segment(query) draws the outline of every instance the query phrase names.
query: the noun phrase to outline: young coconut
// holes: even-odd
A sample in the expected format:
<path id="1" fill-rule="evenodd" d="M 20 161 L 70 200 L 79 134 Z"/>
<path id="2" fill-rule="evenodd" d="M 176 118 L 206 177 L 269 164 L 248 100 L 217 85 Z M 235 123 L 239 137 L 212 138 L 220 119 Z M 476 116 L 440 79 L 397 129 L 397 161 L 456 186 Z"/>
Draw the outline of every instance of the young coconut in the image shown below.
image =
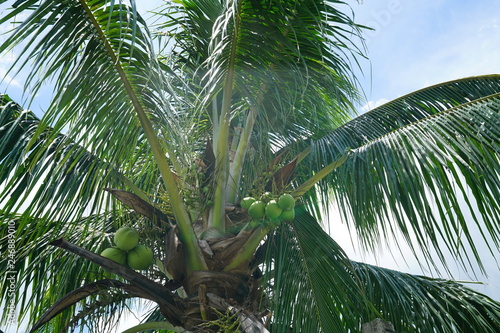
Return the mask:
<path id="1" fill-rule="evenodd" d="M 138 245 L 128 252 L 127 257 L 127 262 L 129 266 L 133 269 L 138 270 L 143 270 L 148 268 L 153 262 L 153 251 L 148 247 L 144 245 Z"/>
<path id="2" fill-rule="evenodd" d="M 279 217 L 281 215 L 282 211 L 282 210 L 276 201 L 277 200 L 270 200 L 268 204 L 266 205 L 265 210 L 265 215 L 270 219 L 275 219 Z"/>
<path id="3" fill-rule="evenodd" d="M 101 256 L 112 260 L 122 265 L 126 264 L 127 257 L 127 253 L 115 247 L 110 247 L 102 251 Z"/>
<path id="4" fill-rule="evenodd" d="M 293 209 L 289 210 L 283 210 L 280 216 L 281 219 L 285 221 L 292 221 L 295 217 L 295 210 Z"/>
<path id="5" fill-rule="evenodd" d="M 115 233 L 114 237 L 114 241 L 117 247 L 122 250 L 126 251 L 130 250 L 135 247 L 138 243 L 139 239 L 139 233 L 134 229 L 130 227 L 123 227 L 119 229 Z"/>
<path id="6" fill-rule="evenodd" d="M 279 218 L 272 218 L 274 219 L 269 219 L 267 223 L 267 225 L 268 225 L 274 228 L 280 225 L 281 223 L 281 219 Z"/>
<path id="7" fill-rule="evenodd" d="M 257 219 L 262 218 L 265 214 L 265 209 L 266 205 L 264 202 L 260 201 L 255 201 L 255 202 L 251 204 L 248 210 L 248 214 L 253 218 Z"/>
<path id="8" fill-rule="evenodd" d="M 240 204 L 243 209 L 248 210 L 251 205 L 256 201 L 256 199 L 252 197 L 246 197 L 241 200 Z"/>
<path id="9" fill-rule="evenodd" d="M 295 204 L 295 200 L 291 194 L 285 193 L 280 196 L 278 200 L 278 204 L 282 210 L 291 210 L 294 208 Z"/>

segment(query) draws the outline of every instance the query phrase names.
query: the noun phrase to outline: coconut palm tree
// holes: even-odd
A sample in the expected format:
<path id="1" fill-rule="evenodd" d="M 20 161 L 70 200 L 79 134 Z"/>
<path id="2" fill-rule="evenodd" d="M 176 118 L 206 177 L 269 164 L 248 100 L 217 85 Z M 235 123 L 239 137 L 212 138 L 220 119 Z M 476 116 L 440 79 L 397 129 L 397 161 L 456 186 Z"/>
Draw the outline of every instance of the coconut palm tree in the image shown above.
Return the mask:
<path id="1" fill-rule="evenodd" d="M 20 46 L 20 55 L 12 68 L 29 69 L 26 85 L 32 97 L 46 81 L 54 85 L 51 104 L 40 118 L 2 94 L 0 99 L 1 250 L 10 256 L 0 263 L 2 304 L 18 304 L 20 318 L 28 316 L 33 332 L 65 332 L 81 326 L 98 333 L 110 330 L 127 307 L 134 309 L 140 299 L 157 305 L 144 322 L 126 332 L 137 332 L 147 329 L 205 332 L 355 332 L 374 317 L 391 321 L 398 332 L 497 332 L 500 324 L 500 303 L 454 281 L 412 275 L 351 261 L 325 230 L 343 222 L 355 229 L 366 250 L 373 250 L 384 240 L 400 234 L 426 265 L 446 264 L 446 255 L 465 267 L 482 263 L 476 247 L 482 242 L 494 253 L 498 247 L 500 223 L 499 187 L 500 75 L 481 76 L 444 83 L 415 92 L 359 116 L 353 110 L 360 97 L 351 66 L 363 53 L 357 46 L 364 28 L 353 22 L 348 5 L 342 1 L 296 0 L 182 0 L 167 2 L 157 10 L 158 23 L 150 27 L 136 11 L 134 1 L 72 0 L 18 0 L 0 23 L 22 20 L 0 47 L 1 52 Z M 124 225 L 138 230 L 140 242 L 154 251 L 154 260 L 147 269 L 132 269 L 131 261 L 119 263 L 99 254 L 114 244 L 113 234 Z M 322 208 L 335 201 L 341 210 L 341 221 L 330 221 Z M 478 225 L 482 239 L 472 239 L 471 225 Z M 9 311 L 3 311 L 3 321 L 9 321 Z"/>

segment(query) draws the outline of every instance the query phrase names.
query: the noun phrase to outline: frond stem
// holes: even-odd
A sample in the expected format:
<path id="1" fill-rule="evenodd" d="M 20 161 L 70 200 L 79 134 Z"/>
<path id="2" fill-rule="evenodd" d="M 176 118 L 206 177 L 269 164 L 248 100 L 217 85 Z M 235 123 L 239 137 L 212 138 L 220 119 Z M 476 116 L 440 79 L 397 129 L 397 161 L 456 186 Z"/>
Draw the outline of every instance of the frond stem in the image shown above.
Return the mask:
<path id="1" fill-rule="evenodd" d="M 252 257 L 260 243 L 268 233 L 271 229 L 268 227 L 260 226 L 252 231 L 252 233 L 248 239 L 243 245 L 237 254 L 233 259 L 223 270 L 224 272 L 230 271 L 237 268 L 246 262 L 250 261 Z"/>
<path id="2" fill-rule="evenodd" d="M 350 153 L 348 152 L 336 160 L 319 171 L 313 176 L 306 181 L 301 185 L 291 194 L 294 198 L 298 198 L 306 192 L 318 182 L 334 170 L 342 165 L 347 159 Z"/>
<path id="3" fill-rule="evenodd" d="M 234 31 L 232 36 L 232 40 L 227 72 L 223 89 L 223 97 L 218 129 L 218 137 L 214 137 L 214 141 L 217 142 L 216 149 L 216 166 L 217 170 L 216 179 L 216 187 L 214 195 L 214 205 L 212 209 L 209 222 L 209 226 L 214 227 L 223 232 L 225 231 L 225 215 L 226 189 L 229 172 L 228 168 L 229 164 L 229 135 L 230 119 L 234 81 L 236 50 L 238 41 L 239 27 L 240 22 L 239 13 L 241 4 L 241 0 L 239 0 L 235 6 Z"/>
<path id="4" fill-rule="evenodd" d="M 143 191 L 131 181 L 131 180 L 121 173 L 115 170 L 111 172 L 115 173 L 116 177 L 121 181 L 129 188 L 131 192 L 135 194 L 142 199 L 147 202 L 149 202 L 149 199 L 146 193 Z"/>
<path id="5" fill-rule="evenodd" d="M 248 144 L 250 140 L 253 129 L 257 115 L 256 107 L 251 106 L 245 124 L 245 126 L 241 135 L 235 155 L 234 159 L 230 167 L 229 181 L 229 185 L 228 202 L 235 204 L 237 199 L 238 185 L 240 181 L 242 170 L 242 166 L 247 149 Z"/>

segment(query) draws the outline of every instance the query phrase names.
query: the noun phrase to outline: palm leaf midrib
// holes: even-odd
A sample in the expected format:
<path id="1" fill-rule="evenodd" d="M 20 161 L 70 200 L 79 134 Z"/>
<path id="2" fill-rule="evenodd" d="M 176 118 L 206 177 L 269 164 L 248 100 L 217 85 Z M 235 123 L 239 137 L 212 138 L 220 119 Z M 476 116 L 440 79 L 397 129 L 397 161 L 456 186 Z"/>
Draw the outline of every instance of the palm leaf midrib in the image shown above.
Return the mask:
<path id="1" fill-rule="evenodd" d="M 435 120 L 453 113 L 457 113 L 466 108 L 472 106 L 480 104 L 494 100 L 500 98 L 500 93 L 496 93 L 488 96 L 473 100 L 469 102 L 447 109 L 443 110 L 439 112 L 417 120 L 415 122 L 407 124 L 401 127 L 395 129 L 369 141 L 358 147 L 355 149 L 362 149 L 383 140 L 387 137 L 395 135 L 406 132 L 408 129 L 418 127 L 423 124 L 426 124 Z M 456 135 L 459 136 L 458 132 Z"/>
<path id="2" fill-rule="evenodd" d="M 408 107 L 413 107 L 413 101 L 418 100 L 418 96 L 429 93 L 432 94 L 444 88 L 449 89 L 456 90 L 453 85 L 463 83 L 483 81 L 489 81 L 493 78 L 496 87 L 500 87 L 500 75 L 495 74 L 490 76 L 471 77 L 447 82 L 428 87 L 406 95 L 365 113 L 339 127 L 316 142 L 329 141 L 342 133 L 351 133 L 350 143 L 354 146 L 349 146 L 345 145 L 343 149 L 356 149 L 368 145 L 372 142 L 381 139 L 385 136 L 396 131 L 404 129 L 407 126 L 413 126 L 418 123 L 426 121 L 447 113 L 454 112 L 459 108 L 475 101 L 480 102 L 495 97 L 497 90 L 491 89 L 485 89 L 486 95 L 483 93 L 477 96 L 471 95 L 465 95 L 465 92 L 461 92 L 464 100 L 449 100 L 448 103 L 455 103 L 455 107 L 446 107 L 442 106 L 440 110 L 416 105 L 419 109 L 417 113 L 413 108 L 411 113 L 403 108 L 398 108 L 394 109 L 394 106 L 405 105 Z M 400 118 L 401 116 L 409 118 Z M 425 100 L 430 101 L 427 97 Z"/>

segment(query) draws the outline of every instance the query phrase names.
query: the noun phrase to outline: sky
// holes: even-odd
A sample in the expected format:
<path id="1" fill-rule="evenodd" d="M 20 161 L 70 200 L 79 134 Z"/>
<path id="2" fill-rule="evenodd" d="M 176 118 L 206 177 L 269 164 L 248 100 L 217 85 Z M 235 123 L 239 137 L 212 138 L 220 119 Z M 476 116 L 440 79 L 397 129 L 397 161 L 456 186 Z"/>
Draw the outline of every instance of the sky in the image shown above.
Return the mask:
<path id="1" fill-rule="evenodd" d="M 358 23 L 370 26 L 376 30 L 366 32 L 366 40 L 369 62 L 362 62 L 364 75 L 361 81 L 370 106 L 376 105 L 430 85 L 464 77 L 495 73 L 500 73 L 500 20 L 498 16 L 500 9 L 500 1 L 482 0 L 473 1 L 461 0 L 435 0 L 431 1 L 417 0 L 364 0 L 362 4 L 352 4 Z"/>
<path id="2" fill-rule="evenodd" d="M 365 32 L 368 60 L 360 60 L 360 68 L 356 73 L 367 100 L 358 109 L 363 112 L 390 100 L 430 85 L 460 78 L 485 74 L 500 73 L 500 1 L 484 0 L 469 1 L 461 0 L 365 0 L 361 3 L 351 0 L 346 0 L 352 7 L 357 23 L 375 28 Z M 422 271 L 407 248 L 391 252 L 383 246 L 378 254 L 364 254 L 351 242 L 344 225 L 336 225 L 331 235 L 344 248 L 351 259 L 375 264 L 415 274 L 436 274 L 428 271 Z M 476 278 L 489 284 L 484 286 L 471 286 L 500 301 L 500 287 L 496 281 L 500 281 L 500 272 L 498 264 L 485 250 L 481 252 L 487 265 L 489 278 L 480 275 Z M 0 93 L 7 93 L 17 101 L 22 102 L 23 81 L 21 76 L 13 79 L 8 77 L 0 85 Z M 43 112 L 50 94 L 50 87 L 46 87 L 35 98 L 30 108 L 36 112 Z M 7 69 L 15 60 L 15 52 L 0 56 L 0 78 L 4 77 Z M 156 7 L 159 1 L 137 1 L 141 13 Z M 454 278 L 465 280 L 474 278 L 457 267 L 453 267 Z M 137 321 L 132 319 L 123 324 L 122 328 L 131 326 Z M 0 33 L 5 32 L 9 27 L 0 26 Z M 6 7 L 4 3 L 0 8 L 0 16 Z M 0 34 L 0 42 L 4 39 Z M 11 333 L 15 330 L 6 331 Z"/>

